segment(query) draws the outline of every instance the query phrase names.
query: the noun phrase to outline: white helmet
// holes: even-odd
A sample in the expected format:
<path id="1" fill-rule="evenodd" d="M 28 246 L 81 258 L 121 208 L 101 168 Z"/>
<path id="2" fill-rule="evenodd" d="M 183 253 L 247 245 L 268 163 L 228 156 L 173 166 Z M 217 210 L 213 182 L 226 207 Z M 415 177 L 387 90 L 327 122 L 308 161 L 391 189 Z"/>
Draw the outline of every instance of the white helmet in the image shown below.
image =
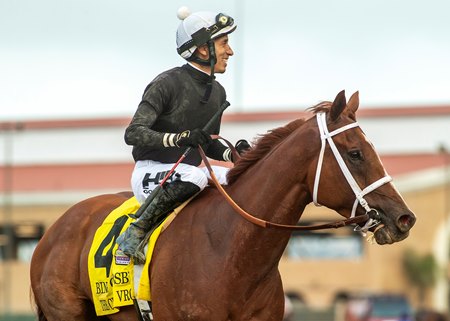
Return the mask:
<path id="1" fill-rule="evenodd" d="M 197 48 L 211 40 L 223 35 L 233 32 L 236 28 L 233 18 L 221 13 L 205 12 L 199 12 L 190 14 L 189 10 L 185 7 L 181 7 L 178 11 L 178 18 L 182 20 L 177 30 L 176 36 L 177 50 L 181 57 L 189 60 Z"/>

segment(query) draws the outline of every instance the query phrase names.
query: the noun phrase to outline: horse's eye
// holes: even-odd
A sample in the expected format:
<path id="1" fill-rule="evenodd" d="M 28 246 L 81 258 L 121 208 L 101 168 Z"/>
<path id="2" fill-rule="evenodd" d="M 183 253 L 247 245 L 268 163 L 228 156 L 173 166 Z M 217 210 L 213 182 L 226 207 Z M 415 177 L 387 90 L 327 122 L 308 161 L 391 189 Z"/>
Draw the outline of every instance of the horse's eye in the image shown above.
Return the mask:
<path id="1" fill-rule="evenodd" d="M 348 154 L 351 160 L 363 160 L 363 156 L 360 150 L 351 150 L 353 151 L 349 151 Z"/>

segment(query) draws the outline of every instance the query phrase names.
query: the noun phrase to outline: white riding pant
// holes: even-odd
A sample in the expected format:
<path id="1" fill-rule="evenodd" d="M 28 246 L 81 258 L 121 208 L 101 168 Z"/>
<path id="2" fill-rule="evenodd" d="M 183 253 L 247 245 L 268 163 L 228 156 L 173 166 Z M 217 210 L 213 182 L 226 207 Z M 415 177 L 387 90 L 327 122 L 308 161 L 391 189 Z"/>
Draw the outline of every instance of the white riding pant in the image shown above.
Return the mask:
<path id="1" fill-rule="evenodd" d="M 137 161 L 131 177 L 131 184 L 133 192 L 138 202 L 142 204 L 150 193 L 151 193 L 171 170 L 174 164 L 167 164 L 149 160 Z M 190 182 L 198 186 L 202 190 L 208 185 L 208 179 L 211 179 L 210 175 L 206 167 L 198 167 L 186 164 L 180 163 L 167 181 L 170 182 L 176 179 L 180 179 L 181 181 Z M 214 173 L 220 184 L 227 184 L 226 176 L 229 168 L 218 166 L 212 166 Z"/>

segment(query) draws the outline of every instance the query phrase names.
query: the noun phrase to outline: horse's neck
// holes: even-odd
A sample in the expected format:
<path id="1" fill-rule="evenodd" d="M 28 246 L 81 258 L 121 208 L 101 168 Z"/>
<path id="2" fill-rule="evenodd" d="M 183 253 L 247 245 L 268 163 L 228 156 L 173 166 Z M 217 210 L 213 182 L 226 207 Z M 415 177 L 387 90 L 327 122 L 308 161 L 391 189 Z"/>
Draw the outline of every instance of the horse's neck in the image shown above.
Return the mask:
<path id="1" fill-rule="evenodd" d="M 247 169 L 230 188 L 230 192 L 233 193 L 233 197 L 239 200 L 238 204 L 242 204 L 247 211 L 253 213 L 260 218 L 286 224 L 296 224 L 304 208 L 311 200 L 311 195 L 307 184 L 308 170 L 311 164 L 316 158 L 315 153 L 312 149 L 307 147 L 311 139 L 303 135 L 296 135 L 292 134 L 283 142 L 274 148 L 264 157 Z"/>
<path id="2" fill-rule="evenodd" d="M 301 153 L 300 141 L 294 150 L 285 144 L 279 146 L 262 160 L 256 163 L 240 176 L 238 180 L 228 188 L 234 200 L 246 211 L 262 219 L 278 223 L 296 225 L 306 205 L 312 200 L 306 183 L 308 164 L 311 160 L 303 153 Z M 266 268 L 270 268 L 270 262 L 276 267 L 290 237 L 290 232 L 262 228 L 245 221 L 239 218 L 232 221 L 230 228 L 239 231 L 234 238 L 234 252 L 241 252 L 245 257 L 250 258 L 248 264 L 263 264 Z"/>

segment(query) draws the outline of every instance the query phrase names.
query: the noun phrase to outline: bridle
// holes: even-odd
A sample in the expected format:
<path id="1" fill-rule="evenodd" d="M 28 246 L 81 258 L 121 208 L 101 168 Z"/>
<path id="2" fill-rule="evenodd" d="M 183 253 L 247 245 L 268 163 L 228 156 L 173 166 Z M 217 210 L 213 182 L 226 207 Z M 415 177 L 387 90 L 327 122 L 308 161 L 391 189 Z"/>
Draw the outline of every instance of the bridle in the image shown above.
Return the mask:
<path id="1" fill-rule="evenodd" d="M 326 120 L 326 113 L 321 112 L 316 115 L 321 141 L 321 146 L 315 178 L 313 192 L 313 201 L 316 206 L 320 206 L 317 199 L 321 172 L 326 144 L 328 143 L 339 166 L 343 174 L 350 186 L 356 198 L 352 210 L 350 218 L 355 217 L 358 203 L 366 210 L 366 214 L 372 214 L 378 218 L 379 214 L 377 210 L 370 207 L 364 196 L 369 193 L 392 180 L 392 179 L 388 174 L 363 189 L 361 189 L 346 165 L 334 142 L 332 137 L 349 129 L 354 128 L 359 126 L 358 122 L 354 122 L 339 128 L 331 132 L 328 131 Z M 377 219 L 369 216 L 369 219 L 363 227 L 357 227 L 357 230 L 365 233 L 370 228 L 382 222 Z"/>
<path id="2" fill-rule="evenodd" d="M 318 113 L 316 116 L 321 139 L 321 146 L 315 178 L 313 193 L 313 201 L 315 205 L 320 206 L 317 200 L 318 190 L 326 143 L 328 143 L 345 177 L 353 191 L 356 197 L 350 218 L 345 219 L 329 223 L 314 225 L 303 226 L 278 224 L 260 219 L 242 209 L 227 193 L 218 181 L 206 155 L 200 145 L 199 150 L 202 159 L 210 174 L 212 180 L 215 186 L 237 213 L 250 222 L 264 228 L 273 228 L 289 230 L 315 230 L 333 228 L 337 228 L 353 224 L 365 223 L 363 227 L 356 225 L 355 230 L 365 233 L 372 227 L 378 225 L 381 221 L 370 216 L 379 217 L 378 210 L 370 207 L 364 197 L 367 194 L 393 179 L 388 175 L 378 180 L 362 190 L 353 177 L 334 143 L 332 137 L 349 129 L 359 126 L 357 122 L 352 123 L 335 130 L 330 133 L 327 127 L 325 113 Z M 213 138 L 223 140 L 232 150 L 234 159 L 240 158 L 238 153 L 230 142 L 219 136 L 213 134 Z M 358 203 L 366 210 L 365 214 L 356 216 L 355 214 Z"/>

